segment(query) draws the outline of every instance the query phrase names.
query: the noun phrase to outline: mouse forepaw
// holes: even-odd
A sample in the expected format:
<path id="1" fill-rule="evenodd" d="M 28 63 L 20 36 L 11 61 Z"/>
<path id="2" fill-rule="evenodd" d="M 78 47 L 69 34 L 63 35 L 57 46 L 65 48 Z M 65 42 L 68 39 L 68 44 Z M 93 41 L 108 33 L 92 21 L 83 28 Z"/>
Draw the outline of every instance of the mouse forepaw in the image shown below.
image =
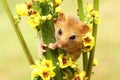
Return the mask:
<path id="1" fill-rule="evenodd" d="M 44 43 L 41 43 L 41 50 L 42 52 L 46 52 L 46 47 L 48 46 Z"/>
<path id="2" fill-rule="evenodd" d="M 50 43 L 48 47 L 53 50 L 55 50 L 57 47 L 56 43 Z"/>

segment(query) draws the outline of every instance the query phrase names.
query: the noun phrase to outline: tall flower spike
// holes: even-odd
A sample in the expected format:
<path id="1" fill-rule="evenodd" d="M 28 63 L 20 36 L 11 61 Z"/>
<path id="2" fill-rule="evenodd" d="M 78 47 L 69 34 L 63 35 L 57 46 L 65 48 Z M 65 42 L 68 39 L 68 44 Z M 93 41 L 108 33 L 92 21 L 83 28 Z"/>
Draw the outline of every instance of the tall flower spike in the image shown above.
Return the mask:
<path id="1" fill-rule="evenodd" d="M 93 8 L 92 4 L 88 4 L 88 6 L 86 8 L 86 12 L 85 21 L 88 25 L 92 23 L 94 22 L 92 21 L 94 21 L 95 24 L 100 24 L 101 22 L 99 18 L 99 12 L 97 10 L 93 9 Z M 93 20 L 93 19 L 94 19 L 94 20 Z"/>

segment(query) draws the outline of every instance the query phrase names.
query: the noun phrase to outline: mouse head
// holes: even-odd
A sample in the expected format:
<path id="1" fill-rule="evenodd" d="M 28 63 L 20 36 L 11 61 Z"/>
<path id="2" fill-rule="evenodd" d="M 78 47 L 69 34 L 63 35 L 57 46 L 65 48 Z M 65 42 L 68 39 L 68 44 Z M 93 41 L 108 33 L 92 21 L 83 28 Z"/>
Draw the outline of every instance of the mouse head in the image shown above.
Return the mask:
<path id="1" fill-rule="evenodd" d="M 73 50 L 74 48 L 77 49 L 82 47 L 82 36 L 86 34 L 89 30 L 89 28 L 86 24 L 82 22 L 78 19 L 75 18 L 71 16 L 66 16 L 62 13 L 60 14 L 59 15 L 55 22 L 55 34 L 56 40 L 58 47 L 59 47 L 66 50 Z"/>

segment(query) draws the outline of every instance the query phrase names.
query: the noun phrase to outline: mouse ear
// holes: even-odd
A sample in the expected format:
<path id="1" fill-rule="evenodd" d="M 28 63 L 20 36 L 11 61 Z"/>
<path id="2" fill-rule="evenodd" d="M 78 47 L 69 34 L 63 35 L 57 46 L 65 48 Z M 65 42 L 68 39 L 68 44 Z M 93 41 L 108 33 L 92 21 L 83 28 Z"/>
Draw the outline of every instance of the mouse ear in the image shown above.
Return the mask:
<path id="1" fill-rule="evenodd" d="M 65 21 L 65 17 L 64 13 L 61 13 L 57 16 L 59 17 L 55 19 L 54 22 L 56 23 L 57 22 L 61 22 Z"/>
<path id="2" fill-rule="evenodd" d="M 80 31 L 81 31 L 82 34 L 86 34 L 89 30 L 89 26 L 87 24 L 83 24 Z"/>

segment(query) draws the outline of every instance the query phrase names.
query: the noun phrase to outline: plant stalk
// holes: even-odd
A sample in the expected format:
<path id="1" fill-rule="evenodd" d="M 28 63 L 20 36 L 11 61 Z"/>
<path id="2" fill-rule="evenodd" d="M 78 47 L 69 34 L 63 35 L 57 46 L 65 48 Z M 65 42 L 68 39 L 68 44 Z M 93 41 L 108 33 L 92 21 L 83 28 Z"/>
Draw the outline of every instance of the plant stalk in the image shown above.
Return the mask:
<path id="1" fill-rule="evenodd" d="M 88 80 L 90 80 L 91 76 L 93 63 L 95 52 L 96 43 L 97 33 L 97 26 L 94 22 L 94 16 L 93 18 L 93 32 L 92 33 L 95 38 L 95 45 L 91 51 L 90 52 L 89 60 L 88 65 L 86 76 L 87 78 L 88 76 Z M 99 9 L 99 0 L 94 0 L 93 3 L 94 9 L 98 11 Z"/>
<path id="2" fill-rule="evenodd" d="M 87 71 L 88 61 L 88 56 L 87 52 L 83 52 L 83 70 L 86 71 Z"/>
<path id="3" fill-rule="evenodd" d="M 43 42 L 48 45 L 50 44 L 48 43 L 54 43 L 55 42 L 54 31 L 54 25 L 53 20 L 49 20 L 51 21 L 47 21 L 44 23 L 43 24 L 41 27 L 42 28 L 41 32 L 42 30 L 42 34 Z M 59 65 L 57 65 L 58 60 L 57 59 L 57 52 L 58 54 L 57 50 L 51 50 L 51 49 L 47 47 L 46 50 L 46 51 L 47 52 L 43 53 L 46 58 L 47 59 L 52 61 L 54 65 L 55 66 L 56 66 L 55 70 L 56 76 L 55 75 L 55 80 L 62 80 L 62 75 Z"/>
<path id="4" fill-rule="evenodd" d="M 47 20 L 43 23 L 42 23 L 40 27 L 41 27 L 42 37 L 44 43 L 48 45 L 51 43 L 53 43 L 57 40 L 55 40 L 55 34 L 54 36 L 55 32 L 54 27 L 54 22 L 52 18 L 51 20 Z M 56 50 L 51 50 L 50 48 L 46 47 L 46 51 L 47 52 L 43 53 L 46 59 L 51 60 L 52 61 L 54 66 L 56 66 L 55 71 L 56 75 L 55 76 L 55 80 L 62 80 L 62 73 L 60 68 L 59 65 L 57 65 L 58 60 L 57 57 L 58 52 L 56 48 Z M 53 13 L 53 10 L 49 10 L 49 6 L 45 4 L 42 6 L 41 7 L 41 11 L 42 9 L 41 14 L 44 15 L 48 15 L 48 11 L 51 11 L 49 12 Z"/>
<path id="5" fill-rule="evenodd" d="M 34 61 L 30 52 L 27 46 L 22 34 L 20 30 L 18 25 L 16 24 L 12 14 L 10 10 L 6 0 L 2 0 L 2 4 L 11 22 L 15 31 L 21 45 L 23 49 L 28 61 L 30 65 L 34 64 Z"/>
<path id="6" fill-rule="evenodd" d="M 77 0 L 78 6 L 78 13 L 80 20 L 84 22 L 84 13 L 83 4 L 82 0 Z M 86 71 L 87 69 L 88 59 L 87 54 L 88 56 L 87 52 L 83 52 L 83 70 Z"/>
<path id="7" fill-rule="evenodd" d="M 78 11 L 79 19 L 82 21 L 84 21 L 84 13 L 83 4 L 82 0 L 77 0 L 78 6 Z"/>

